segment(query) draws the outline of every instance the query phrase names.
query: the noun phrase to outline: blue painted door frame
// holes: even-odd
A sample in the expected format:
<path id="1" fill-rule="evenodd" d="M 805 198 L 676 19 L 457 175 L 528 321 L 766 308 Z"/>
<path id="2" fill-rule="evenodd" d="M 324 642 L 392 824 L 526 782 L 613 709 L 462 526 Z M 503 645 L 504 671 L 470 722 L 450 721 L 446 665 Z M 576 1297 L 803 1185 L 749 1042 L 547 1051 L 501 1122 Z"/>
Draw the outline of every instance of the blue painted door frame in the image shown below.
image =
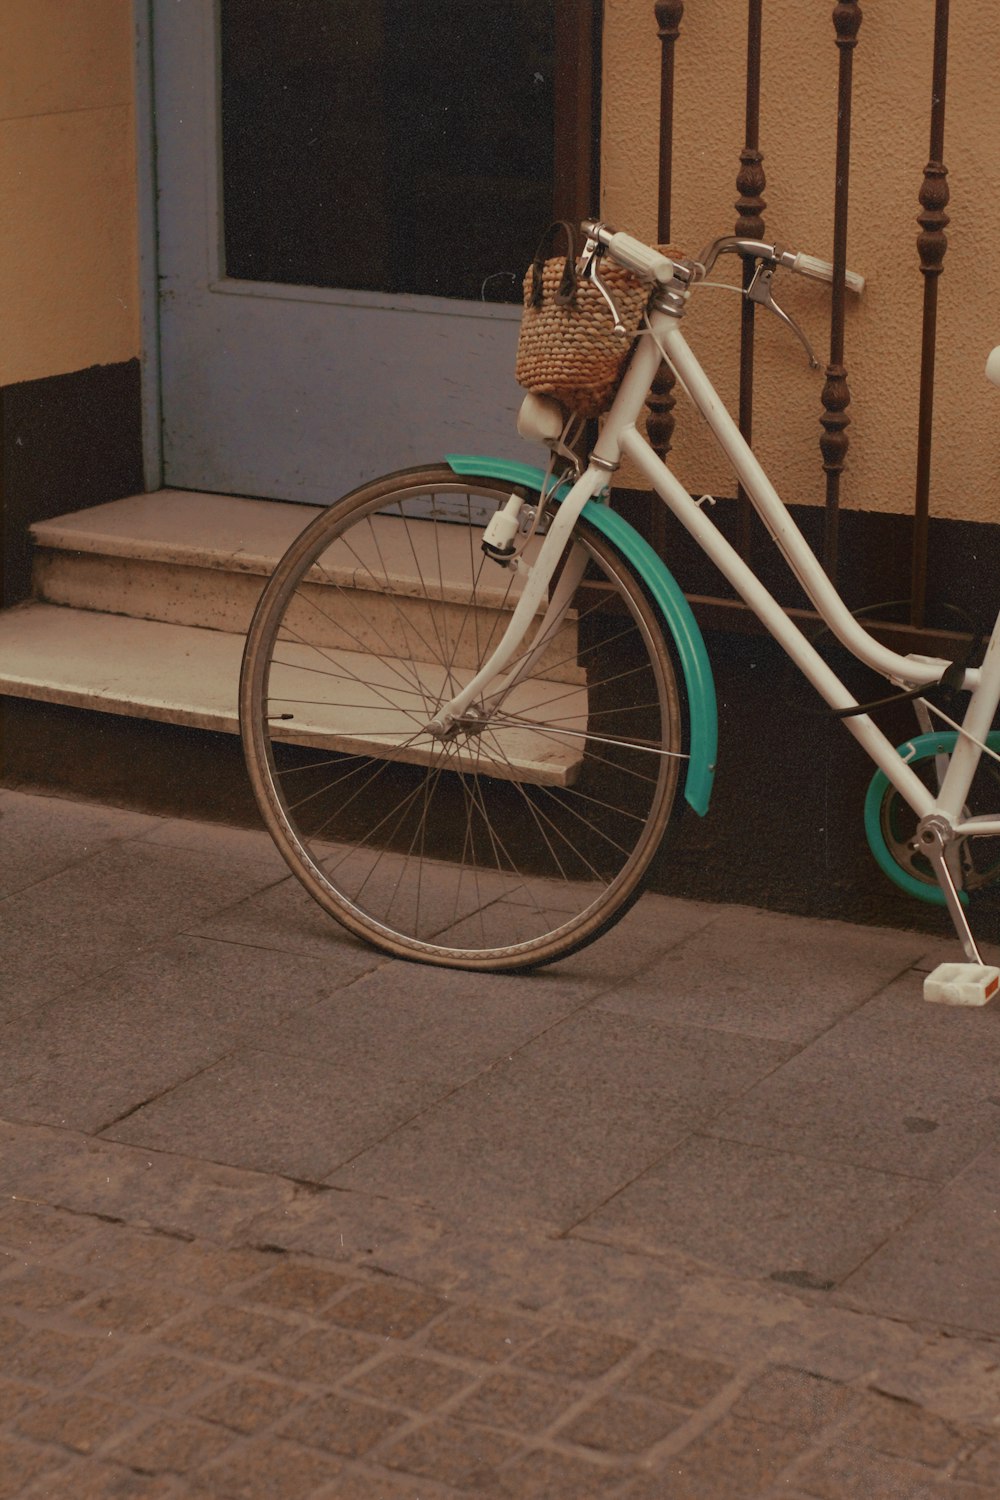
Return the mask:
<path id="1" fill-rule="evenodd" d="M 144 292 L 143 327 L 147 401 L 147 483 L 326 504 L 368 477 L 406 464 L 433 460 L 450 448 L 478 448 L 516 458 L 522 450 L 514 426 L 520 394 L 512 375 L 519 311 L 515 306 L 233 280 L 225 276 L 222 258 L 217 6 L 214 0 L 135 0 L 139 51 L 140 230 Z"/>

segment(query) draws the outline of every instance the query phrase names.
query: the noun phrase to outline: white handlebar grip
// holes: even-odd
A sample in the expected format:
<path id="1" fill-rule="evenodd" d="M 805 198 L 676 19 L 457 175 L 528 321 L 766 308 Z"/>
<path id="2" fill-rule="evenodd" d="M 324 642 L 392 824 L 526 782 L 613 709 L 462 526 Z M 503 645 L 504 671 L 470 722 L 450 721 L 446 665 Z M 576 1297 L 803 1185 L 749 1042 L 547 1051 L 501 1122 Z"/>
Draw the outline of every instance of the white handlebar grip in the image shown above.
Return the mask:
<path id="1" fill-rule="evenodd" d="M 829 282 L 833 280 L 833 265 L 809 254 L 799 253 L 795 257 L 792 269 L 807 276 Z M 864 291 L 865 277 L 848 269 L 845 273 L 845 284 L 848 289 L 859 295 Z"/>
<path id="2" fill-rule="evenodd" d="M 624 232 L 613 234 L 608 242 L 608 248 L 615 260 L 642 278 L 665 284 L 673 279 L 674 271 L 673 260 Z"/>
<path id="3" fill-rule="evenodd" d="M 991 351 L 986 363 L 985 372 L 987 379 L 1000 388 L 1000 344 Z"/>

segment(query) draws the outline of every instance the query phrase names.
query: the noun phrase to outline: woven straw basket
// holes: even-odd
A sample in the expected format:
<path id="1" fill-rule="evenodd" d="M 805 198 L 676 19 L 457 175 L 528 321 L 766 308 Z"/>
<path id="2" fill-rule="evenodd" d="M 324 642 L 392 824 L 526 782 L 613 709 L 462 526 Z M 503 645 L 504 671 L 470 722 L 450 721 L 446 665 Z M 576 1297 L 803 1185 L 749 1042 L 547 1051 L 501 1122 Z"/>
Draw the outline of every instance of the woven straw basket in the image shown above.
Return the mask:
<path id="1" fill-rule="evenodd" d="M 524 278 L 524 302 L 515 369 L 516 382 L 533 394 L 553 396 L 571 411 L 582 417 L 594 417 L 609 409 L 621 378 L 649 295 L 649 288 L 607 256 L 601 262 L 599 276 L 614 302 L 628 334 L 615 334 L 610 310 L 596 285 L 577 276 L 574 238 L 571 226 L 561 221 L 548 229 Z M 560 228 L 566 232 L 568 255 L 543 258 L 546 246 Z"/>

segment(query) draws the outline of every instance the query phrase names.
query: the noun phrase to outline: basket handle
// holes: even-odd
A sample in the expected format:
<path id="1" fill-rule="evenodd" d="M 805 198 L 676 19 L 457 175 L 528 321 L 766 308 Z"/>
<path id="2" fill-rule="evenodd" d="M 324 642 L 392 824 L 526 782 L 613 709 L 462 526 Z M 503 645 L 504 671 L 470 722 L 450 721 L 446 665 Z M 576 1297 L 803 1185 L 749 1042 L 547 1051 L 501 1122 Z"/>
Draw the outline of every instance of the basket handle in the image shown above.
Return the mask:
<path id="1" fill-rule="evenodd" d="M 563 274 L 555 299 L 557 306 L 566 306 L 574 301 L 577 287 L 575 236 L 573 226 L 567 221 L 554 221 L 546 230 L 540 239 L 532 264 L 532 278 L 529 305 L 535 308 L 541 306 L 543 295 L 543 270 L 546 250 L 550 247 L 550 243 L 561 229 L 566 235 L 567 251 Z"/>

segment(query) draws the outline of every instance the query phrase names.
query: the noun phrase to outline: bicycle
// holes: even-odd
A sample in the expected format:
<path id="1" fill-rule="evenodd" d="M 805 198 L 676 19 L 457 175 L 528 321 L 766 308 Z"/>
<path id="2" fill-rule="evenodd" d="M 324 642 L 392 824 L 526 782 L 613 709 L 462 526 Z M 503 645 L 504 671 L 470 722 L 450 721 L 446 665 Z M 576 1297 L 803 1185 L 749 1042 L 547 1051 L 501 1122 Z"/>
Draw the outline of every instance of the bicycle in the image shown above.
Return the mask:
<path id="1" fill-rule="evenodd" d="M 723 236 L 694 258 L 674 257 L 589 220 L 581 265 L 618 315 L 600 279 L 608 257 L 644 283 L 649 299 L 623 375 L 586 461 L 574 451 L 580 424 L 550 397 L 527 395 L 517 424 L 523 435 L 549 446 L 549 468 L 465 454 L 375 479 L 320 513 L 288 549 L 264 589 L 247 638 L 240 687 L 240 716 L 249 774 L 266 824 L 291 869 L 317 902 L 354 933 L 396 957 L 476 970 L 532 968 L 565 957 L 601 935 L 634 904 L 681 797 L 700 816 L 708 810 L 716 759 L 717 713 L 711 669 L 698 624 L 664 561 L 607 502 L 610 477 L 625 457 L 693 537 L 875 763 L 864 823 L 877 862 L 903 890 L 947 906 L 967 961 L 935 974 L 952 1001 L 982 1004 L 1000 985 L 1000 973 L 984 966 L 966 917 L 968 890 L 1000 873 L 994 849 L 977 864 L 973 841 L 1000 838 L 1000 813 L 970 811 L 970 788 L 982 755 L 1000 760 L 1000 735 L 990 732 L 1000 696 L 1000 619 L 980 666 L 898 654 L 879 643 L 847 609 L 700 366 L 681 329 L 688 300 L 722 254 L 737 254 L 756 266 L 748 294 L 778 314 L 809 350 L 805 333 L 773 301 L 772 280 L 780 268 L 830 281 L 832 265 L 763 241 Z M 716 527 L 706 508 L 656 455 L 635 423 L 663 361 L 709 426 L 778 549 L 829 631 L 857 658 L 914 700 L 920 734 L 897 749 Z M 941 681 L 972 694 L 961 724 L 925 695 Z M 1000 385 L 1000 347 L 990 357 L 986 374 Z"/>

